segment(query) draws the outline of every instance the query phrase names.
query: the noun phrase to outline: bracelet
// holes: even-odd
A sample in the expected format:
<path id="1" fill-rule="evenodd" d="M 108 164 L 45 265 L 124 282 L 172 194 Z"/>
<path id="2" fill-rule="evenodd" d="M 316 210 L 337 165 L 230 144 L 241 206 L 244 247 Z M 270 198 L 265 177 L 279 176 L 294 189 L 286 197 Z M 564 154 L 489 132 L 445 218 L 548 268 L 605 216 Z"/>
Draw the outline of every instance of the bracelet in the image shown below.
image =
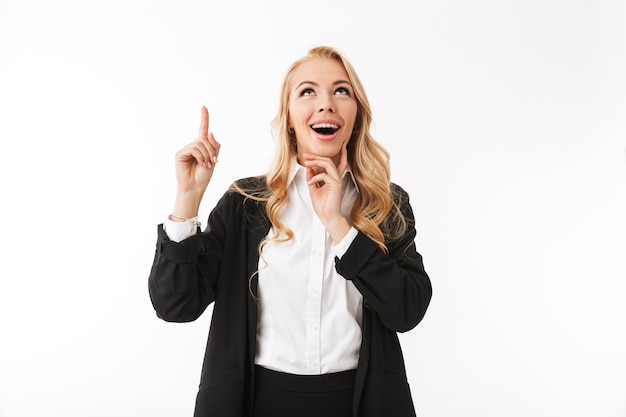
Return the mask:
<path id="1" fill-rule="evenodd" d="M 169 215 L 170 220 L 177 219 L 188 222 L 192 222 L 194 225 L 198 226 L 202 225 L 200 224 L 202 223 L 197 220 L 195 220 L 177 215 L 172 213 L 172 214 Z"/>
<path id="2" fill-rule="evenodd" d="M 191 221 L 191 219 L 176 215 L 177 214 L 169 214 L 170 220 L 172 220 L 172 218 L 178 219 L 184 221 Z"/>

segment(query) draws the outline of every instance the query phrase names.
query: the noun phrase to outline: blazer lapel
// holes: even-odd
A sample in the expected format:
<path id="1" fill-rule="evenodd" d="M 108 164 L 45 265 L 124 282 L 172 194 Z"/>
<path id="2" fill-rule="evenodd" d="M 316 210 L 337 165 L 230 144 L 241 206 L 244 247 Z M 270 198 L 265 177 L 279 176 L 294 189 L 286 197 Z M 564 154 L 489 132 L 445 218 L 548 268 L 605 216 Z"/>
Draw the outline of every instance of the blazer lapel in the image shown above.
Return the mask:
<path id="1" fill-rule="evenodd" d="M 261 242 L 268 234 L 270 229 L 270 223 L 267 217 L 264 204 L 256 201 L 248 200 L 243 204 L 246 204 L 247 234 L 248 238 L 247 245 L 247 267 L 249 283 L 248 288 L 248 340 L 249 362 L 253 372 L 256 351 L 257 311 L 258 279 L 258 270 L 259 256 L 258 249 Z"/>

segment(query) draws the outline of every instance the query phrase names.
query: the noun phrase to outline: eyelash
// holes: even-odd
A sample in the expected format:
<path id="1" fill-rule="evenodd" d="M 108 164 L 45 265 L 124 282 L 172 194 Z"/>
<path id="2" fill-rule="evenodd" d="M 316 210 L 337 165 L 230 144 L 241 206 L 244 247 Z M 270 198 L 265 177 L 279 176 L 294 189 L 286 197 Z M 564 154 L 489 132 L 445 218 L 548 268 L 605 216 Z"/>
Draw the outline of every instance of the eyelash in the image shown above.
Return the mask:
<path id="1" fill-rule="evenodd" d="M 342 91 L 341 95 L 345 95 L 350 96 L 350 91 L 345 87 L 340 87 L 335 90 L 335 94 L 341 90 Z M 311 95 L 308 93 L 314 93 L 314 90 L 311 88 L 306 88 L 302 90 L 300 95 L 302 96 Z"/>

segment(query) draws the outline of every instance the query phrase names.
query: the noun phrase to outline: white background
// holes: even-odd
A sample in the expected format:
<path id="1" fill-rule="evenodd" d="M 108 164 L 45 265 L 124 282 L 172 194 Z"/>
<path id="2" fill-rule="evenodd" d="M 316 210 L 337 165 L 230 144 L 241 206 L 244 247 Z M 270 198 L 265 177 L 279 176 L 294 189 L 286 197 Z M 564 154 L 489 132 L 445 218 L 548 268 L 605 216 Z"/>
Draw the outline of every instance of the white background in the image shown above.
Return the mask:
<path id="1" fill-rule="evenodd" d="M 269 124 L 277 108 L 280 83 L 289 64 L 320 43 L 335 46 L 346 54 L 361 76 L 374 110 L 374 136 L 392 152 L 392 178 L 410 193 L 417 218 L 418 246 L 433 281 L 434 297 L 423 323 L 401 338 L 419 417 L 626 416 L 626 6 L 620 1 L 563 0 L 293 1 L 16 1 L 0 0 L 0 176 L 2 245 L 0 263 L 0 416 L 191 416 L 210 319 L 210 310 L 192 324 L 168 324 L 156 318 L 148 298 L 147 279 L 153 256 L 157 225 L 171 211 L 175 187 L 172 155 L 196 135 L 201 104 L 211 109 L 211 129 L 223 146 L 218 168 L 200 214 L 204 218 L 232 179 L 265 172 L 274 149 Z"/>

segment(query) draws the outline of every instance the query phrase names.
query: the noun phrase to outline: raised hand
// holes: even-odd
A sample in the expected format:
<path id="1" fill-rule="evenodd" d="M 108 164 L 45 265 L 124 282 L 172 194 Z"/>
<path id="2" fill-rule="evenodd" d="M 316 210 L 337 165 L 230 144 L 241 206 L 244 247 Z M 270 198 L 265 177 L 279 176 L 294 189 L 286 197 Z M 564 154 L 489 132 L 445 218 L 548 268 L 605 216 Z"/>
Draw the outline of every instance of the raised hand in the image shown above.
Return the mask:
<path id="1" fill-rule="evenodd" d="M 343 186 L 341 176 L 348 165 L 346 143 L 342 146 L 340 161 L 336 166 L 331 158 L 308 154 L 303 155 L 304 165 L 307 169 L 307 181 L 314 210 L 328 231 L 331 237 L 335 243 L 339 243 L 351 228 L 341 211 L 342 187 Z"/>
<path id="2" fill-rule="evenodd" d="M 177 152 L 175 158 L 177 185 L 177 196 L 174 211 L 177 215 L 187 217 L 194 217 L 197 213 L 203 195 L 213 174 L 215 166 L 218 160 L 220 145 L 209 131 L 209 114 L 207 108 L 203 106 L 201 110 L 201 120 L 197 139 L 184 147 Z"/>

